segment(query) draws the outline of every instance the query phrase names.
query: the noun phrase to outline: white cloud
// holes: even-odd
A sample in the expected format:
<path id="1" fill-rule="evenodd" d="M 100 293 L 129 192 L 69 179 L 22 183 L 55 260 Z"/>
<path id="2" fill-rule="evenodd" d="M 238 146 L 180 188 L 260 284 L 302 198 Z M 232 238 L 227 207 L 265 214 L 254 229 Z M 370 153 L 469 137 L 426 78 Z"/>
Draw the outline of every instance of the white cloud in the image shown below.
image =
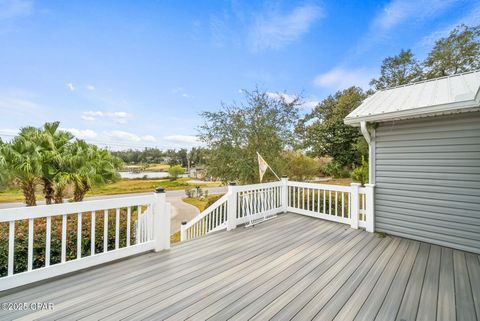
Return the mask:
<path id="1" fill-rule="evenodd" d="M 194 145 L 200 143 L 197 137 L 192 135 L 171 135 L 170 136 L 166 136 L 165 135 L 164 140 L 171 142 L 180 143 L 185 143 Z"/>
<path id="2" fill-rule="evenodd" d="M 155 137 L 151 135 L 144 135 L 143 137 L 142 135 L 142 140 L 146 142 L 155 142 L 157 141 Z"/>
<path id="3" fill-rule="evenodd" d="M 176 87 L 171 90 L 172 94 L 181 96 L 182 97 L 187 98 L 191 96 L 185 91 L 186 90 L 182 87 Z"/>
<path id="4" fill-rule="evenodd" d="M 463 23 L 468 26 L 474 26 L 480 24 L 480 2 L 478 2 L 474 7 L 468 10 L 466 15 L 463 16 L 458 20 L 454 23 L 450 24 L 435 31 L 426 36 L 421 39 L 418 45 L 426 47 L 430 47 L 434 45 L 435 41 L 443 37 L 445 37 L 457 26 Z"/>
<path id="5" fill-rule="evenodd" d="M 340 67 L 335 68 L 327 72 L 319 75 L 313 81 L 316 86 L 326 88 L 338 90 L 345 89 L 351 86 L 358 86 L 364 89 L 369 88 L 369 83 L 373 77 L 375 71 L 368 69 L 364 68 L 352 69 L 347 69 Z"/>
<path id="6" fill-rule="evenodd" d="M 146 135 L 140 136 L 136 134 L 130 132 L 118 130 L 114 130 L 112 131 L 105 131 L 104 133 L 107 138 L 112 141 L 117 142 L 145 142 L 149 143 L 156 142 L 157 140 L 154 136 L 150 135 Z"/>
<path id="7" fill-rule="evenodd" d="M 86 89 L 90 91 L 95 91 L 95 89 L 96 89 L 94 85 L 89 84 L 89 85 L 86 86 Z"/>
<path id="8" fill-rule="evenodd" d="M 83 130 L 75 128 L 60 128 L 61 130 L 70 132 L 72 134 L 76 137 L 80 139 L 92 139 L 97 137 L 98 135 L 95 131 L 88 129 Z"/>
<path id="9" fill-rule="evenodd" d="M 126 124 L 131 117 L 134 116 L 126 112 L 113 112 L 91 111 L 85 111 L 87 112 L 83 112 L 81 118 L 86 121 L 94 121 L 98 119 L 99 118 L 108 118 L 112 120 L 113 122 L 121 124 Z"/>
<path id="10" fill-rule="evenodd" d="M 8 19 L 20 17 L 27 16 L 31 14 L 33 10 L 33 2 L 28 0 L 0 0 L 0 19 Z"/>
<path id="11" fill-rule="evenodd" d="M 284 93 L 268 92 L 265 94 L 271 98 L 275 99 L 279 99 L 283 98 L 284 99 L 286 103 L 290 103 L 294 101 L 297 97 L 293 95 L 291 95 Z M 312 109 L 320 102 L 314 98 L 309 98 L 311 99 L 301 99 L 302 103 L 299 107 L 307 109 Z"/>
<path id="12" fill-rule="evenodd" d="M 76 90 L 76 87 L 71 83 L 67 83 L 66 85 L 68 89 L 68 90 L 72 92 Z"/>
<path id="13" fill-rule="evenodd" d="M 437 15 L 444 12 L 454 3 L 460 0 L 393 0 L 384 7 L 374 20 L 373 25 L 373 29 L 386 30 L 391 29 L 404 22 L 414 20 L 421 20 L 436 16 Z"/>
<path id="14" fill-rule="evenodd" d="M 113 130 L 115 131 L 105 132 L 106 135 L 114 140 L 120 141 L 139 142 L 141 141 L 141 138 L 137 135 L 129 132 L 117 130 Z"/>
<path id="15" fill-rule="evenodd" d="M 7 110 L 27 112 L 38 112 L 43 109 L 40 105 L 26 97 L 21 97 L 20 95 L 13 93 L 4 96 L 0 96 L 0 110 Z"/>
<path id="16" fill-rule="evenodd" d="M 318 6 L 310 5 L 304 5 L 294 9 L 293 11 L 287 14 L 283 14 L 275 11 L 260 15 L 256 19 L 250 31 L 250 39 L 251 45 L 254 51 L 260 51 L 268 49 L 280 49 L 299 39 L 303 35 L 309 31 L 315 21 L 325 15 L 323 9 Z"/>

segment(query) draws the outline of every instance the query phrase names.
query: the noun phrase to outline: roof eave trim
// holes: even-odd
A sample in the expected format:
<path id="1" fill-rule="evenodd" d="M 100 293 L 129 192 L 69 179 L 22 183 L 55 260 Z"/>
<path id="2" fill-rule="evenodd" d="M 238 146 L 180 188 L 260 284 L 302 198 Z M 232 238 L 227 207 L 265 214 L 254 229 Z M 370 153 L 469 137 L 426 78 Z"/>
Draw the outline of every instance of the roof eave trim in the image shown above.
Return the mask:
<path id="1" fill-rule="evenodd" d="M 351 118 L 345 118 L 344 123 L 348 125 L 359 125 L 361 121 L 372 122 L 379 122 L 393 120 L 400 120 L 406 118 L 424 117 L 425 116 L 434 115 L 440 113 L 457 112 L 461 111 L 465 112 L 480 109 L 480 95 L 476 96 L 475 100 L 466 101 L 449 104 L 430 106 L 393 112 L 367 116 Z"/>

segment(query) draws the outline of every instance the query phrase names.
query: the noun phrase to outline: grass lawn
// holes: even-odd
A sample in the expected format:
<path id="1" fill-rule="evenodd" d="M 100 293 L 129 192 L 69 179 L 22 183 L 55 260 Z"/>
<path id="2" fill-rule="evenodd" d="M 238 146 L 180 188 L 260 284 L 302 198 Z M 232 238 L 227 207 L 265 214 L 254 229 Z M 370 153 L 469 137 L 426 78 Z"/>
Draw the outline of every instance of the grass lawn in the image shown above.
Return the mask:
<path id="1" fill-rule="evenodd" d="M 144 171 L 163 172 L 167 172 L 170 167 L 170 165 L 166 164 L 143 164 L 141 165 L 126 165 L 124 166 L 124 170 L 139 170 Z"/>
<path id="2" fill-rule="evenodd" d="M 126 179 L 110 184 L 94 188 L 86 195 L 87 197 L 103 195 L 111 195 L 135 193 L 149 192 L 153 192 L 156 187 L 163 187 L 167 190 L 180 190 L 190 188 L 194 186 L 211 187 L 220 186 L 220 183 L 214 182 L 208 182 L 200 184 L 188 184 L 189 178 L 180 178 L 172 182 L 170 179 L 154 179 L 150 180 L 138 179 Z M 0 202 L 20 202 L 24 200 L 21 190 L 17 188 L 10 188 L 0 192 Z M 37 194 L 37 201 L 40 201 L 44 199 L 41 191 L 41 187 L 39 186 Z"/>
<path id="3" fill-rule="evenodd" d="M 200 212 L 204 211 L 208 206 L 212 204 L 221 197 L 224 195 L 222 194 L 212 194 L 214 195 L 210 195 L 204 199 L 201 200 L 196 198 L 184 198 L 182 199 L 183 201 L 196 207 L 200 210 Z M 172 234 L 170 238 L 170 241 L 173 245 L 173 243 L 180 242 L 180 231 L 176 232 L 177 233 Z"/>
<path id="4" fill-rule="evenodd" d="M 203 199 L 191 198 L 184 198 L 182 199 L 183 201 L 196 207 L 202 212 L 209 206 L 219 199 L 219 198 L 223 196 L 225 194 L 213 194 Z"/>
<path id="5" fill-rule="evenodd" d="M 352 179 L 350 178 L 333 178 L 330 180 L 325 182 L 321 182 L 324 184 L 337 185 L 348 186 L 352 183 Z"/>

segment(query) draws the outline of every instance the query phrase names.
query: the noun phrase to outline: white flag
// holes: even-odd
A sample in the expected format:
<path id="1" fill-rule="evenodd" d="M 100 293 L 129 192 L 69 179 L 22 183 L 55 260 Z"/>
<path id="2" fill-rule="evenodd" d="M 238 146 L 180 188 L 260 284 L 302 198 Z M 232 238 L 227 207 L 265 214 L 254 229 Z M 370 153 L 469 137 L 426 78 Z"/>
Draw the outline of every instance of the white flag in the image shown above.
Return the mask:
<path id="1" fill-rule="evenodd" d="M 267 163 L 257 151 L 258 158 L 259 170 L 260 182 L 262 182 L 263 177 L 269 166 Z"/>

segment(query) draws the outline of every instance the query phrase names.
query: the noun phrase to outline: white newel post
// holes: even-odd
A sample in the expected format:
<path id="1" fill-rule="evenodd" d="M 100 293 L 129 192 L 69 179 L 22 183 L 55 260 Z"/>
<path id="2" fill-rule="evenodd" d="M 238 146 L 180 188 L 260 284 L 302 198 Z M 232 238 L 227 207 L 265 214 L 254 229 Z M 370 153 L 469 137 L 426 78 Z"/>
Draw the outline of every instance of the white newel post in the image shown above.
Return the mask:
<path id="1" fill-rule="evenodd" d="M 236 183 L 232 182 L 233 183 L 230 183 L 228 187 L 227 198 L 227 231 L 231 230 L 236 228 L 237 216 L 237 196 Z"/>
<path id="2" fill-rule="evenodd" d="M 154 228 L 155 244 L 154 249 L 156 252 L 170 248 L 170 204 L 167 204 L 166 199 L 166 194 L 164 188 L 158 188 L 155 190 L 154 197 L 153 211 L 154 217 Z"/>
<path id="3" fill-rule="evenodd" d="M 282 176 L 281 181 L 282 182 L 281 199 L 282 209 L 283 213 L 286 213 L 288 208 L 288 176 Z"/>
<path id="4" fill-rule="evenodd" d="M 369 232 L 374 232 L 374 220 L 375 222 L 374 215 L 374 184 L 365 184 L 366 198 L 366 231 Z"/>
<path id="5" fill-rule="evenodd" d="M 180 241 L 185 241 L 187 237 L 186 232 L 186 226 L 187 222 L 186 221 L 182 221 L 181 223 L 180 236 Z"/>
<path id="6" fill-rule="evenodd" d="M 356 183 L 351 183 L 351 208 L 350 212 L 351 228 L 358 229 L 359 225 L 359 189 L 361 185 L 362 184 Z"/>

